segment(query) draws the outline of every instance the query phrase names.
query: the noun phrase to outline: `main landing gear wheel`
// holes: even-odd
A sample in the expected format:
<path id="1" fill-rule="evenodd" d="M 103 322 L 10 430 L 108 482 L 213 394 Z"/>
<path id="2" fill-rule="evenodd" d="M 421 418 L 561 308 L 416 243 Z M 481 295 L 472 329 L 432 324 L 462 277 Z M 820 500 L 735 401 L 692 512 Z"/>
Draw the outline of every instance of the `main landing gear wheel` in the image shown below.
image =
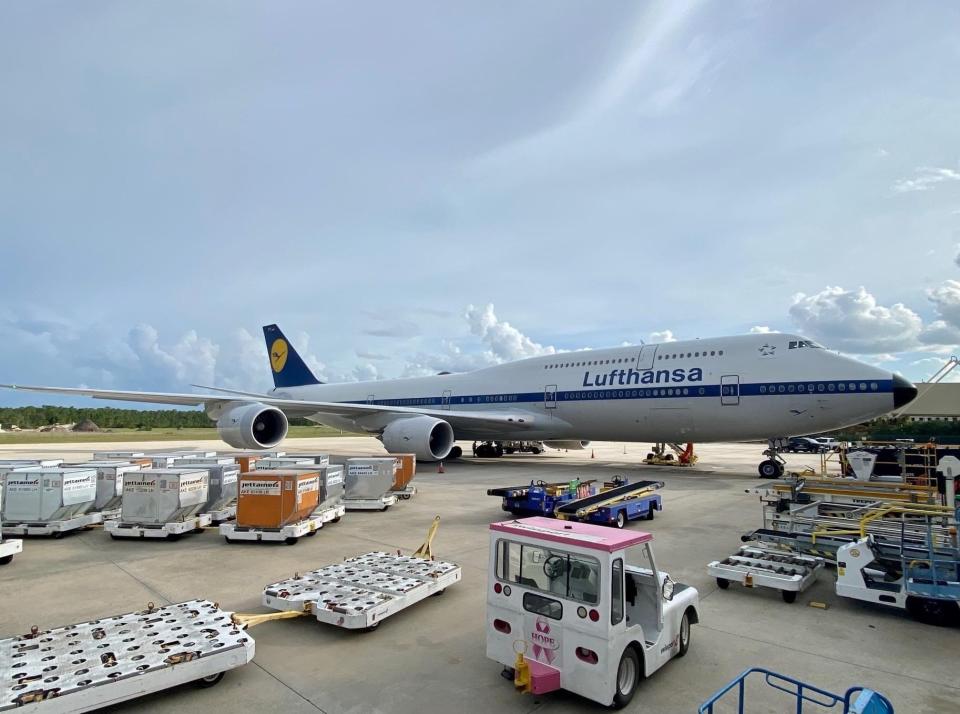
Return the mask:
<path id="1" fill-rule="evenodd" d="M 625 707 L 632 699 L 636 691 L 640 676 L 640 661 L 633 647 L 628 647 L 623 653 L 617 670 L 616 683 L 616 691 L 612 707 L 618 709 Z"/>
<path id="2" fill-rule="evenodd" d="M 783 474 L 784 470 L 782 464 L 772 459 L 768 459 L 760 463 L 758 467 L 759 477 L 767 479 L 773 479 L 780 478 Z"/>
<path id="3" fill-rule="evenodd" d="M 454 446 L 448 455 L 447 459 L 457 459 L 461 457 L 463 453 L 461 446 Z"/>

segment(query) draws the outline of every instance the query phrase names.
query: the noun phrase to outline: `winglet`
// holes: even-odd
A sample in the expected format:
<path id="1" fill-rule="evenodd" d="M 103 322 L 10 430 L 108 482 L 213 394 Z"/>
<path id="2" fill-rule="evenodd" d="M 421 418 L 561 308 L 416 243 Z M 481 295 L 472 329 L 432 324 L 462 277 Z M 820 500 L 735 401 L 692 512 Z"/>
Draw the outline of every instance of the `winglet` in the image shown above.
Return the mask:
<path id="1" fill-rule="evenodd" d="M 264 334 L 274 381 L 275 388 L 282 388 L 322 383 L 313 374 L 276 324 L 263 326 Z"/>

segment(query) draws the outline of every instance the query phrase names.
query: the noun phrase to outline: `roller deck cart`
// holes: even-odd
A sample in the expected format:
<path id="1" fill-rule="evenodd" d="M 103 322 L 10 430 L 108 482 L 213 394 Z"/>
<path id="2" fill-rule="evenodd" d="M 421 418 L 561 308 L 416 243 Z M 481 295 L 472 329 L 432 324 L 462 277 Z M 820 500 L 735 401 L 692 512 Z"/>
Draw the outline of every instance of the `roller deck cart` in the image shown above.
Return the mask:
<path id="1" fill-rule="evenodd" d="M 22 552 L 22 540 L 16 539 L 5 539 L 0 542 L 0 565 L 6 565 L 12 562 L 14 556 Z"/>
<path id="2" fill-rule="evenodd" d="M 211 511 L 206 514 L 210 516 L 212 525 L 218 525 L 227 521 L 234 520 L 236 517 L 237 507 L 235 503 L 218 510 Z"/>
<path id="3" fill-rule="evenodd" d="M 119 520 L 108 521 L 105 525 L 105 529 L 112 538 L 152 538 L 156 539 L 163 538 L 173 540 L 185 534 L 199 532 L 211 524 L 210 514 L 202 514 L 180 521 L 176 521 L 158 525 L 146 524 L 126 523 Z"/>
<path id="4" fill-rule="evenodd" d="M 417 491 L 416 487 L 409 485 L 404 488 L 389 491 L 387 495 L 392 495 L 401 500 L 409 500 L 414 495 L 416 495 Z"/>
<path id="5" fill-rule="evenodd" d="M 362 510 L 373 511 L 384 511 L 391 506 L 396 504 L 398 498 L 393 492 L 389 492 L 377 499 L 344 499 L 343 503 L 347 511 L 358 511 Z"/>
<path id="6" fill-rule="evenodd" d="M 191 682 L 204 686 L 216 684 L 226 671 L 244 665 L 253 659 L 254 640 L 231 620 L 231 615 L 209 601 L 194 600 L 157 608 L 151 603 L 146 610 L 43 631 L 34 628 L 29 634 L 0 640 L 0 711 L 66 713 L 89 711 Z"/>
<path id="7" fill-rule="evenodd" d="M 348 629 L 374 629 L 385 619 L 419 602 L 429 596 L 438 594 L 461 579 L 460 565 L 443 561 L 378 552 L 371 552 L 267 586 L 263 593 L 263 606 L 280 611 L 309 611 L 318 621 Z"/>
<path id="8" fill-rule="evenodd" d="M 103 522 L 102 513 L 88 513 L 68 519 L 44 522 L 5 522 L 2 527 L 2 535 L 31 536 L 48 536 L 59 537 L 70 532 L 85 529 L 90 526 Z"/>
<path id="9" fill-rule="evenodd" d="M 784 601 L 790 603 L 795 601 L 798 593 L 805 590 L 816 581 L 825 564 L 822 558 L 750 546 L 742 546 L 737 552 L 722 560 L 709 563 L 707 569 L 709 575 L 716 578 L 719 587 L 726 590 L 732 581 L 748 587 L 765 587 L 779 590 Z"/>
<path id="10" fill-rule="evenodd" d="M 316 512 L 309 517 L 300 521 L 278 528 L 270 529 L 264 528 L 242 527 L 233 522 L 219 524 L 219 533 L 224 536 L 227 543 L 238 541 L 284 542 L 289 545 L 296 544 L 301 537 L 313 535 L 322 528 L 325 521 L 324 514 Z M 332 515 L 328 520 L 333 520 Z"/>

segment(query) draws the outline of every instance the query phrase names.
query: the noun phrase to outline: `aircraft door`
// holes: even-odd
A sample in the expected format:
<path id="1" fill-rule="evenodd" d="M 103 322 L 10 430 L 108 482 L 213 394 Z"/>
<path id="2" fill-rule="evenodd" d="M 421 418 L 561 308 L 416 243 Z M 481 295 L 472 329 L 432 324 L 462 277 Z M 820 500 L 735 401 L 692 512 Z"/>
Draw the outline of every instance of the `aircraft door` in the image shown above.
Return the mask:
<path id="1" fill-rule="evenodd" d="M 370 393 L 367 397 L 367 404 L 371 404 L 371 405 L 375 403 L 375 395 Z"/>
<path id="2" fill-rule="evenodd" d="M 450 405 L 452 393 L 452 390 L 444 390 L 442 394 L 441 407 L 443 409 L 448 410 L 450 409 Z"/>
<path id="3" fill-rule="evenodd" d="M 721 405 L 739 405 L 740 401 L 740 388 L 738 375 L 723 375 L 721 378 Z"/>
<path id="4" fill-rule="evenodd" d="M 544 398 L 544 405 L 546 409 L 555 409 L 557 406 L 557 385 L 548 385 L 545 387 Z"/>
<path id="5" fill-rule="evenodd" d="M 639 353 L 637 363 L 637 370 L 642 371 L 652 369 L 658 345 L 644 345 Z"/>

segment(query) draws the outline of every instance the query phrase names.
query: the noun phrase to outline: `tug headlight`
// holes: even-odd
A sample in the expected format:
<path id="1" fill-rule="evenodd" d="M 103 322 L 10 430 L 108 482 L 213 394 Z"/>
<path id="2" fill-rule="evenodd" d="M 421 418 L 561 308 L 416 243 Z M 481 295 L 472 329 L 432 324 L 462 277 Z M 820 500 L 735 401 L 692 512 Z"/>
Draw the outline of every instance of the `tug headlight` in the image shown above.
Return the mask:
<path id="1" fill-rule="evenodd" d="M 663 599 L 667 601 L 671 601 L 673 597 L 675 588 L 675 584 L 673 580 L 668 576 L 664 580 L 662 587 L 662 595 Z"/>

